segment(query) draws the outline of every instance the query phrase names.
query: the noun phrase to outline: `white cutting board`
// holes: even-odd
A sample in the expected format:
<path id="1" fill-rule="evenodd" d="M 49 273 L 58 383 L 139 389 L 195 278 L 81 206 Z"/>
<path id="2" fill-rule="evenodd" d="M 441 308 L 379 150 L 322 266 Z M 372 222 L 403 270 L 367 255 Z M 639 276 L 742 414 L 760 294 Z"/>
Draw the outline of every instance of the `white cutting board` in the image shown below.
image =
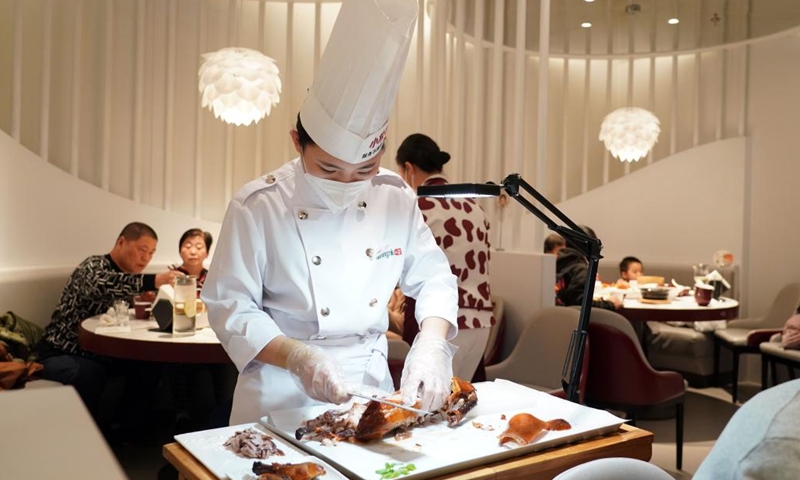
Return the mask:
<path id="1" fill-rule="evenodd" d="M 261 418 L 261 423 L 285 439 L 313 455 L 322 458 L 350 478 L 377 480 L 381 477 L 376 472 L 389 462 L 413 463 L 416 467 L 415 472 L 401 478 L 416 479 L 429 478 L 568 443 L 616 431 L 624 420 L 604 411 L 583 406 L 504 380 L 475 383 L 478 394 L 478 404 L 457 427 L 451 428 L 444 422 L 413 428 L 411 438 L 398 441 L 391 436 L 381 441 L 364 444 L 341 442 L 333 446 L 324 446 L 318 441 L 296 441 L 295 432 L 304 421 L 315 417 L 329 409 L 330 405 L 272 412 L 269 416 Z M 507 427 L 508 420 L 516 414 L 525 412 L 546 421 L 558 418 L 566 419 L 572 426 L 571 430 L 547 432 L 531 445 L 510 447 L 499 445 L 498 435 Z M 482 424 L 483 428 L 477 428 L 473 422 Z"/>

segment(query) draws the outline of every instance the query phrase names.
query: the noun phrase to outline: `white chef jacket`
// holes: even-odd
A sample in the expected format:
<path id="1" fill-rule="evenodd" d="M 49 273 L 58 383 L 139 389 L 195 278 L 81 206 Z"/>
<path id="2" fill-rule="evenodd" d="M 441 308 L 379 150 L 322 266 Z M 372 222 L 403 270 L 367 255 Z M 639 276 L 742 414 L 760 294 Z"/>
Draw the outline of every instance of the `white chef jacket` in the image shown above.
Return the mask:
<path id="1" fill-rule="evenodd" d="M 417 299 L 417 321 L 436 315 L 452 323 L 450 337 L 456 336 L 457 286 L 444 253 L 438 247 L 417 206 L 415 194 L 397 174 L 382 168 L 349 207 L 336 215 L 329 211 L 305 176 L 299 157 L 266 176 L 246 184 L 229 204 L 202 296 L 209 310 L 209 323 L 239 371 L 231 418 L 232 424 L 256 421 L 270 411 L 304 406 L 313 404 L 286 370 L 259 362 L 253 358 L 275 337 L 283 335 L 319 346 L 341 363 L 349 382 L 393 389 L 386 360 L 387 303 L 396 284 L 408 295 Z"/>

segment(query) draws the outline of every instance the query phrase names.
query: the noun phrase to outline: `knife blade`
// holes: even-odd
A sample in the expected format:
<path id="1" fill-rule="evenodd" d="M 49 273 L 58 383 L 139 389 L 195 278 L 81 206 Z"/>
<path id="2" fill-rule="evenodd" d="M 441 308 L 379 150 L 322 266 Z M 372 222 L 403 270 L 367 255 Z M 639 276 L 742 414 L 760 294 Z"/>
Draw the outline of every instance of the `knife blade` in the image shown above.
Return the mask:
<path id="1" fill-rule="evenodd" d="M 386 399 L 381 398 L 367 395 L 357 392 L 349 391 L 348 394 L 353 395 L 351 396 L 362 398 L 406 410 L 422 415 L 430 415 L 434 413 L 409 406 L 398 403 L 395 403 Z"/>

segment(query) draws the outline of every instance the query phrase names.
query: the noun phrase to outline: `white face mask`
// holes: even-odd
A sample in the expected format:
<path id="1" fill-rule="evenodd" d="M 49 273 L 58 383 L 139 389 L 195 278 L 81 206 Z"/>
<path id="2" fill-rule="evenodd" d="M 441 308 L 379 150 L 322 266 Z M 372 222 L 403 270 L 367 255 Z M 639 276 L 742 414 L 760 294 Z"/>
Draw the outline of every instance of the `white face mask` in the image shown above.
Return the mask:
<path id="1" fill-rule="evenodd" d="M 371 180 L 368 180 L 345 183 L 317 177 L 309 173 L 304 164 L 305 173 L 305 177 L 323 200 L 328 208 L 334 213 L 339 213 L 351 205 Z"/>

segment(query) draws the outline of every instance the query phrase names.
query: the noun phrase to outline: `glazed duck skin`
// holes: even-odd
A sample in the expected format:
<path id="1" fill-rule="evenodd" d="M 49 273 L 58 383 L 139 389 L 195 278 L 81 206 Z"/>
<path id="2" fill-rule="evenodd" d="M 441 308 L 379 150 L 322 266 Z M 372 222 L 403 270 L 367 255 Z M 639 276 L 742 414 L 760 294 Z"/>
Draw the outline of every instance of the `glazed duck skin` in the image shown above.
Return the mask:
<path id="1" fill-rule="evenodd" d="M 556 419 L 548 421 L 543 421 L 532 415 L 527 413 L 521 413 L 512 417 L 509 421 L 508 428 L 498 437 L 501 445 L 510 442 L 514 442 L 521 446 L 528 445 L 534 441 L 547 431 L 554 431 L 567 430 L 572 427 L 566 420 L 560 419 Z"/>
<path id="2" fill-rule="evenodd" d="M 311 480 L 325 475 L 326 471 L 322 466 L 312 462 L 308 462 L 297 464 L 283 464 L 277 463 L 267 464 L 257 461 L 253 463 L 252 472 L 259 476 L 259 480 Z"/>

